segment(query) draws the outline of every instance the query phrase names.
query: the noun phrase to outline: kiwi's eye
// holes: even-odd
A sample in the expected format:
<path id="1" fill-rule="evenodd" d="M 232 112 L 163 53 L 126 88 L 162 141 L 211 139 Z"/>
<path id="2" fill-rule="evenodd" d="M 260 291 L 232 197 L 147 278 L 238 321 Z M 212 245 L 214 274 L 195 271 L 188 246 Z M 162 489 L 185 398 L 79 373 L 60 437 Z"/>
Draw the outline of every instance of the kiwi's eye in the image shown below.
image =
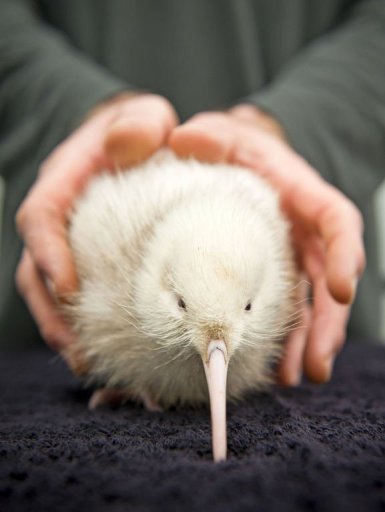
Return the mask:
<path id="1" fill-rule="evenodd" d="M 245 306 L 245 311 L 250 311 L 252 306 L 251 302 L 247 303 L 246 308 Z"/>
<path id="2" fill-rule="evenodd" d="M 182 300 L 184 299 L 180 297 L 178 301 L 178 306 L 182 309 L 186 310 L 186 305 L 184 300 Z"/>

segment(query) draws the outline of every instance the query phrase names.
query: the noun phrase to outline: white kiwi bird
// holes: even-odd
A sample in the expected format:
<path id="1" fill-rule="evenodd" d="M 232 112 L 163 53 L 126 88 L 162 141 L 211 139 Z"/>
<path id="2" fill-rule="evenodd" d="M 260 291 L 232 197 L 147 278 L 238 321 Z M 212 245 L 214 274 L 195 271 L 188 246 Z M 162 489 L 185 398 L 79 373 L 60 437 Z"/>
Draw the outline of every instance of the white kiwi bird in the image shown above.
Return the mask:
<path id="1" fill-rule="evenodd" d="M 176 404 L 196 404 L 209 402 L 211 407 L 213 455 L 215 461 L 226 459 L 226 399 L 239 399 L 246 391 L 263 389 L 271 380 L 271 363 L 281 354 L 282 341 L 298 317 L 298 278 L 290 237 L 290 226 L 281 213 L 276 192 L 260 178 L 248 170 L 225 164 L 206 164 L 191 160 L 179 160 L 171 152 L 163 150 L 139 166 L 117 174 L 103 173 L 91 182 L 75 207 L 70 221 L 69 237 L 81 286 L 68 311 L 77 339 L 74 349 L 85 359 L 89 381 L 104 386 L 91 397 L 90 407 L 119 398 L 141 400 L 149 409 L 166 408 Z"/>

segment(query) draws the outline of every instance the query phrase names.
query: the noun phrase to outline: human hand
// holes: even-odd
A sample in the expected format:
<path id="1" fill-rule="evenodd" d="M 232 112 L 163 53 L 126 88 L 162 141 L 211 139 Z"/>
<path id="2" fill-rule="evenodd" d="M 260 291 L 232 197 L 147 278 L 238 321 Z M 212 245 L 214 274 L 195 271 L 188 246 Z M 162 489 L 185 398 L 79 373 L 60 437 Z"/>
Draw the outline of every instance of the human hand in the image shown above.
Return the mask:
<path id="1" fill-rule="evenodd" d="M 87 181 L 101 170 L 131 165 L 145 159 L 164 144 L 177 119 L 174 109 L 166 99 L 156 95 L 124 93 L 98 106 L 78 129 L 52 152 L 42 165 L 37 179 L 18 211 L 16 219 L 18 230 L 24 242 L 24 250 L 17 270 L 16 279 L 18 289 L 26 302 L 38 326 L 43 339 L 53 348 L 61 352 L 75 371 L 76 362 L 69 356 L 72 352 L 68 349 L 73 340 L 73 334 L 60 311 L 59 303 L 65 302 L 77 288 L 78 284 L 73 258 L 67 239 L 67 222 L 73 203 L 80 194 Z"/>
<path id="2" fill-rule="evenodd" d="M 285 140 L 285 135 L 278 123 L 252 106 L 242 105 L 226 113 L 200 113 L 184 124 L 174 129 L 169 140 L 169 145 L 180 157 L 193 156 L 200 160 L 212 162 L 225 161 L 246 166 L 265 178 L 278 190 L 282 208 L 293 223 L 293 240 L 299 267 L 306 275 L 312 287 L 312 304 L 303 301 L 299 326 L 289 334 L 285 347 L 285 352 L 279 368 L 279 380 L 285 385 L 295 385 L 299 383 L 303 368 L 311 381 L 324 382 L 330 378 L 335 357 L 344 343 L 346 326 L 358 279 L 365 265 L 365 256 L 362 239 L 363 224 L 359 211 L 343 194 L 323 180 L 315 170 L 292 149 Z"/>

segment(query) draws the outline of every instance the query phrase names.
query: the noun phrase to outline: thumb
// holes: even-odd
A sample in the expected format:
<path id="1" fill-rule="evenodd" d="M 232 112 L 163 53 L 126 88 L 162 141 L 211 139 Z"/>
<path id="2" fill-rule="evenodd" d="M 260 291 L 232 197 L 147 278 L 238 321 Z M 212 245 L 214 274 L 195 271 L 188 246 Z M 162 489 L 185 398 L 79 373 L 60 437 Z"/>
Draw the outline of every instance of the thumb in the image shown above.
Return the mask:
<path id="1" fill-rule="evenodd" d="M 126 167 L 144 160 L 163 146 L 166 142 L 169 134 L 178 123 L 177 115 L 171 104 L 164 97 L 153 95 L 142 95 L 132 98 L 121 104 L 117 115 L 107 130 L 104 142 L 105 153 L 114 163 L 118 167 Z"/>

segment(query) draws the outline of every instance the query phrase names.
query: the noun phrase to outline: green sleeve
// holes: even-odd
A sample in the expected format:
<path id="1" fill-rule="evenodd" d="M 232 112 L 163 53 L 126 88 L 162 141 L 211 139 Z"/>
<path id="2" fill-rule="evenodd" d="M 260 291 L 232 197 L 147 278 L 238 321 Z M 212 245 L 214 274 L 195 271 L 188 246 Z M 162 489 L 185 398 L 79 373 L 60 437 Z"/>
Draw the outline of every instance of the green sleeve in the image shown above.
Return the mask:
<path id="1" fill-rule="evenodd" d="M 22 152 L 26 158 L 33 153 L 34 159 L 43 159 L 55 145 L 73 129 L 89 109 L 99 102 L 127 88 L 127 84 L 113 76 L 72 47 L 63 35 L 42 23 L 35 14 L 33 7 L 34 2 L 25 0 L 0 0 L 0 172 L 7 180 Z"/>
<path id="2" fill-rule="evenodd" d="M 276 118 L 284 128 L 293 147 L 309 161 L 327 180 L 335 185 L 358 203 L 371 196 L 385 176 L 385 2 L 381 0 L 367 0 L 358 4 L 340 26 L 314 42 L 284 68 L 270 86 L 248 99 Z"/>
<path id="3" fill-rule="evenodd" d="M 126 83 L 116 78 L 77 51 L 61 33 L 50 28 L 40 21 L 33 8 L 34 0 L 0 0 L 0 175 L 4 178 L 6 186 L 3 208 L 1 242 L 0 300 L 0 343 L 31 345 L 39 336 L 25 305 L 15 290 L 14 276 L 22 245 L 15 232 L 14 219 L 18 206 L 34 181 L 41 162 L 59 142 L 65 138 L 81 121 L 89 110 L 98 103 L 128 88 Z"/>

